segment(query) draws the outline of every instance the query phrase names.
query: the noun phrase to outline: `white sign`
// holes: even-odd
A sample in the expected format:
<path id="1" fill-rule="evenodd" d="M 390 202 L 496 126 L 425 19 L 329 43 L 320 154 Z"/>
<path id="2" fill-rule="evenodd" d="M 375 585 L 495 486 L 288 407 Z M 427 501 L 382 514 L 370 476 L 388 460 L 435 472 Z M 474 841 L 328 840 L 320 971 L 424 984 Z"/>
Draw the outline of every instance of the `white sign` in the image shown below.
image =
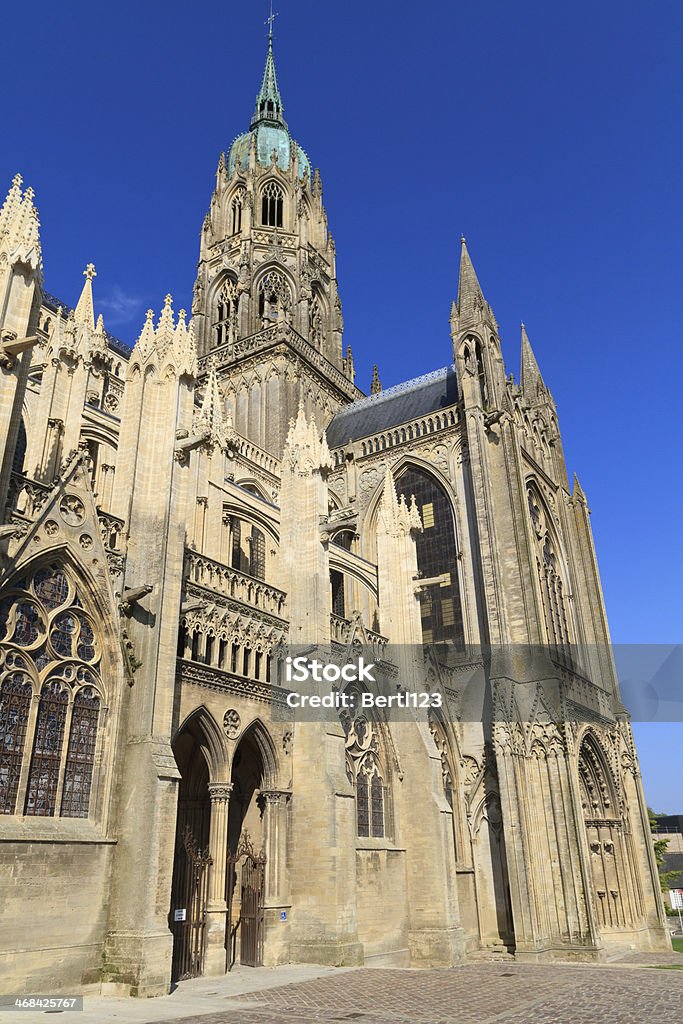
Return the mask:
<path id="1" fill-rule="evenodd" d="M 181 909 L 174 909 L 174 922 L 186 922 L 186 907 Z"/>
<path id="2" fill-rule="evenodd" d="M 669 891 L 669 896 L 672 909 L 683 910 L 683 889 L 674 889 Z"/>

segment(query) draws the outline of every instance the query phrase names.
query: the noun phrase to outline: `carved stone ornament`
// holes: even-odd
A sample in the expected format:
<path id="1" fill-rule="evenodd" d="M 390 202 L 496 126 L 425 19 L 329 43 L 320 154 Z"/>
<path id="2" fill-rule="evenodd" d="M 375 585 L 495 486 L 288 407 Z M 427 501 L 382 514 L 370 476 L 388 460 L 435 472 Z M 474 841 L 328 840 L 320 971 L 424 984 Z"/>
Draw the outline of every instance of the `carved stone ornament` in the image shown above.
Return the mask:
<path id="1" fill-rule="evenodd" d="M 223 720 L 224 731 L 225 731 L 227 737 L 233 739 L 239 734 L 241 727 L 241 719 L 239 713 L 234 709 L 227 709 L 224 715 Z"/>
<path id="2" fill-rule="evenodd" d="M 209 794 L 211 802 L 228 801 L 233 787 L 232 783 L 217 782 L 217 783 L 208 783 Z"/>
<path id="3" fill-rule="evenodd" d="M 58 523 L 54 520 L 48 520 L 45 524 L 45 531 L 47 535 L 51 537 L 57 534 L 59 529 Z"/>
<path id="4" fill-rule="evenodd" d="M 85 506 L 78 496 L 71 494 L 67 494 L 61 499 L 59 507 L 60 514 L 67 525 L 74 526 L 79 526 L 85 521 Z"/>

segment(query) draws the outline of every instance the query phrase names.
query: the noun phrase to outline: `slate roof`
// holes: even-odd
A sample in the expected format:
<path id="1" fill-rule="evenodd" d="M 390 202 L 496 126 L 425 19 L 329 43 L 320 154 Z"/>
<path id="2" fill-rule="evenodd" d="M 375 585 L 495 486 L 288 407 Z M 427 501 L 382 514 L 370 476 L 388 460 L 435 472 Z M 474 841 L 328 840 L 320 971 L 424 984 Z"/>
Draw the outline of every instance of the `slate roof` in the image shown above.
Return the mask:
<path id="1" fill-rule="evenodd" d="M 55 296 L 44 291 L 43 294 L 43 304 L 48 308 L 55 312 L 61 306 L 63 314 L 68 318 L 73 311 L 73 308 Z M 105 336 L 108 346 L 116 353 L 126 358 L 130 357 L 132 348 L 115 336 L 105 330 Z"/>
<path id="2" fill-rule="evenodd" d="M 327 427 L 326 438 L 330 448 L 339 447 L 347 442 L 368 436 L 397 425 L 414 420 L 429 413 L 452 406 L 458 401 L 457 379 L 452 365 L 421 376 L 347 405 L 337 412 Z"/>

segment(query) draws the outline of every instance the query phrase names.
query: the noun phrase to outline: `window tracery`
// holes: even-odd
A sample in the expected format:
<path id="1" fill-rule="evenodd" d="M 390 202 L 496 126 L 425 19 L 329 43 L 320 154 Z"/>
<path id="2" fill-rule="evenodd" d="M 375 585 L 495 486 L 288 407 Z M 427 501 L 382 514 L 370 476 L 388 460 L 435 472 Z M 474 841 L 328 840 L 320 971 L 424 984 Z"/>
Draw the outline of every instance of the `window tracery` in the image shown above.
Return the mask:
<path id="1" fill-rule="evenodd" d="M 227 278 L 221 290 L 218 300 L 215 326 L 216 334 L 216 344 L 219 346 L 236 340 L 237 331 L 238 297 L 237 283 L 231 278 Z"/>
<path id="2" fill-rule="evenodd" d="M 258 288 L 258 302 L 259 316 L 265 325 L 282 320 L 286 320 L 291 306 L 291 293 L 286 279 L 282 273 L 276 270 L 271 270 L 261 278 Z"/>
<path id="3" fill-rule="evenodd" d="M 273 181 L 269 181 L 263 187 L 261 192 L 262 210 L 262 214 L 261 221 L 263 226 L 274 227 L 283 227 L 283 192 L 279 185 Z"/>
<path id="4" fill-rule="evenodd" d="M 355 788 L 356 794 L 357 833 L 359 837 L 384 838 L 389 832 L 387 825 L 387 790 L 381 763 L 378 739 L 373 724 L 361 714 L 353 719 L 348 712 L 342 712 L 341 719 L 346 738 L 346 770 L 348 779 Z"/>
<path id="5" fill-rule="evenodd" d="M 241 232 L 242 226 L 242 213 L 246 190 L 241 187 L 236 193 L 231 204 L 231 234 L 236 234 Z"/>
<path id="6" fill-rule="evenodd" d="M 102 653 L 94 623 L 84 608 L 76 587 L 69 575 L 56 565 L 37 569 L 30 578 L 17 582 L 0 604 L 0 813 L 40 816 L 88 817 L 102 694 L 98 666 Z"/>
<path id="7" fill-rule="evenodd" d="M 457 569 L 458 561 L 453 512 L 447 493 L 434 477 L 418 468 L 411 466 L 398 475 L 396 483 L 398 496 L 403 495 L 409 505 L 414 494 L 424 529 L 415 537 L 418 568 L 423 577 L 448 576 L 448 581 L 422 591 L 420 604 L 423 638 L 425 644 L 449 641 L 464 645 L 464 628 Z"/>
<path id="8" fill-rule="evenodd" d="M 537 572 L 541 591 L 545 627 L 548 643 L 561 649 L 571 644 L 565 596 L 565 587 L 557 545 L 548 515 L 543 502 L 534 485 L 530 484 L 527 488 L 527 501 L 534 534 L 537 542 L 536 555 Z"/>

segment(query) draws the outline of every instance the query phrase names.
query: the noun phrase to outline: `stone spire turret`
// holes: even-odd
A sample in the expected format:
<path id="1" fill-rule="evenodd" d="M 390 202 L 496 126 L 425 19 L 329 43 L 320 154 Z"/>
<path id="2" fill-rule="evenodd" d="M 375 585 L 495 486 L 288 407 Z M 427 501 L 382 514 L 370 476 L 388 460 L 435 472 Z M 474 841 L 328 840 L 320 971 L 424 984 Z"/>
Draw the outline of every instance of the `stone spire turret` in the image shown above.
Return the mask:
<path id="1" fill-rule="evenodd" d="M 520 380 L 522 391 L 527 401 L 533 404 L 547 400 L 549 393 L 541 374 L 536 358 L 532 349 L 524 323 L 521 323 L 521 348 L 520 371 Z"/>
<path id="2" fill-rule="evenodd" d="M 256 104 L 250 127 L 254 128 L 260 124 L 271 124 L 287 128 L 283 115 L 283 106 L 277 80 L 273 49 L 272 14 L 271 16 L 267 55 L 261 87 L 256 100 Z"/>
<path id="3" fill-rule="evenodd" d="M 41 276 L 42 264 L 38 213 L 33 201 L 34 193 L 31 187 L 22 192 L 23 179 L 18 173 L 14 178 L 3 205 L 0 209 L 0 253 L 6 254 L 8 265 L 22 263 Z"/>
<path id="4" fill-rule="evenodd" d="M 92 283 L 93 278 L 97 276 L 95 268 L 93 264 L 89 263 L 83 273 L 86 279 L 80 296 L 74 312 L 74 318 L 77 324 L 85 324 L 91 331 L 95 331 L 95 322 L 93 298 Z"/>
<path id="5" fill-rule="evenodd" d="M 372 369 L 372 376 L 370 390 L 370 394 L 379 394 L 382 390 L 382 384 L 380 379 L 378 370 L 378 366 L 375 364 Z"/>

